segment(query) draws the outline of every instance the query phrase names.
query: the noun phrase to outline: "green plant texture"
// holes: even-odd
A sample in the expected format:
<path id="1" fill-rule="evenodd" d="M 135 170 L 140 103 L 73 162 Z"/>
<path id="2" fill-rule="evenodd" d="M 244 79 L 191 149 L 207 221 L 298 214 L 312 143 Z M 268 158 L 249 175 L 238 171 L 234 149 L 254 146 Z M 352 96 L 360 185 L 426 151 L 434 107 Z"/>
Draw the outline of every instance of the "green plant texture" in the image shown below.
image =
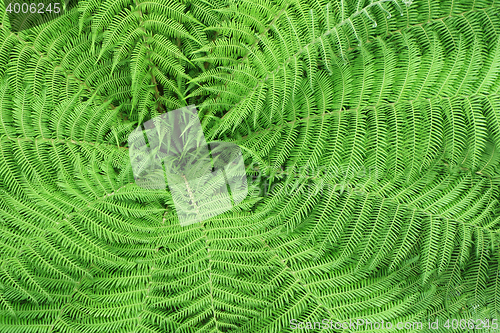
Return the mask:
<path id="1" fill-rule="evenodd" d="M 0 333 L 241 332 L 472 332 L 471 321 L 476 332 L 498 332 L 493 323 L 500 317 L 500 208 L 499 201 L 500 151 L 500 4 L 492 0 L 226 0 L 84 0 L 51 21 L 15 33 L 11 29 L 5 3 L 1 3 L 0 48 Z M 163 113 L 195 104 L 207 140 L 239 144 L 244 158 L 249 190 L 247 197 L 225 213 L 185 227 L 180 225 L 169 190 L 143 189 L 134 183 L 126 137 L 139 125 Z M 394 323 L 393 329 L 368 327 L 298 329 L 299 323 L 359 320 Z M 395 325 L 408 322 L 425 324 L 397 330 Z M 428 323 L 438 320 L 439 328 L 429 328 Z"/>

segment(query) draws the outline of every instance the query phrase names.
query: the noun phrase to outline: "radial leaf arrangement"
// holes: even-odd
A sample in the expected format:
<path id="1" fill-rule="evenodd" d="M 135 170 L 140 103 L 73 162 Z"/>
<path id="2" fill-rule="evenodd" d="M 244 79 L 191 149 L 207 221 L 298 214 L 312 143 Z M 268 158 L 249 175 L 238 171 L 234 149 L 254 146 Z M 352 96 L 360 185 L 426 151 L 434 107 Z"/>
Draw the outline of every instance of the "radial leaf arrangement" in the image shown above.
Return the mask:
<path id="1" fill-rule="evenodd" d="M 480 0 L 411 1 L 389 0 L 227 0 L 81 0 L 75 8 L 47 23 L 13 34 L 3 1 L 0 31 L 0 332 L 32 333 L 59 332 L 293 332 L 292 323 L 353 320 L 425 323 L 400 332 L 464 332 L 459 326 L 444 328 L 446 319 L 473 320 L 476 325 L 500 319 L 500 208 L 499 204 L 500 154 L 500 3 Z M 134 183 L 126 137 L 139 125 L 165 112 L 195 104 L 207 140 L 231 142 L 241 146 L 248 178 L 249 196 L 228 212 L 182 228 L 169 191 L 145 189 Z M 439 320 L 439 330 L 428 329 L 428 321 Z M 381 332 L 364 326 L 356 331 Z"/>

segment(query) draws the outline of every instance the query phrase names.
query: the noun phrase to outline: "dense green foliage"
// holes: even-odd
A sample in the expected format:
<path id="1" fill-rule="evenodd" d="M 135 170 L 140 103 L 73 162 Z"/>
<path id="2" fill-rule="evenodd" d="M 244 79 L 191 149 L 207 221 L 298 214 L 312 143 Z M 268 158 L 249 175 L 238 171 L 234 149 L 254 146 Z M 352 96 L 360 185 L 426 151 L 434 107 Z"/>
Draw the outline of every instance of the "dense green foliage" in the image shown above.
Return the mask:
<path id="1" fill-rule="evenodd" d="M 417 0 L 412 3 L 395 0 L 237 0 L 84 0 L 66 14 L 42 25 L 13 34 L 5 13 L 0 26 L 0 332 L 290 332 L 290 320 L 305 321 L 364 319 L 396 322 L 458 319 L 496 319 L 500 313 L 499 233 L 500 65 L 500 6 L 492 0 Z M 195 103 L 207 139 L 234 142 L 242 148 L 251 188 L 247 198 L 227 213 L 186 227 L 180 227 L 169 191 L 143 189 L 135 184 L 128 155 L 127 136 L 136 126 L 161 113 Z"/>

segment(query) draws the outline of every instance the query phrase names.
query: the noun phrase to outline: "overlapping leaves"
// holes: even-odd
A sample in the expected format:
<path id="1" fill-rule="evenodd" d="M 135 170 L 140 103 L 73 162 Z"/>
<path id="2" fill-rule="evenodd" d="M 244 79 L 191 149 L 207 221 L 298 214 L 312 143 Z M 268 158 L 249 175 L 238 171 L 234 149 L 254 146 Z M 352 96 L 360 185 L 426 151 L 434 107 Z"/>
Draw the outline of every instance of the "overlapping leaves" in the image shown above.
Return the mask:
<path id="1" fill-rule="evenodd" d="M 425 321 L 429 318 L 494 319 L 500 314 L 498 171 L 500 140 L 500 25 L 498 5 L 489 1 L 416 1 L 409 5 L 399 1 L 191 1 L 87 1 L 48 24 L 15 34 L 10 32 L 7 16 L 2 17 L 0 48 L 0 332 L 290 332 L 290 321 L 342 321 L 357 318 L 374 321 Z M 233 141 L 242 147 L 250 181 L 249 197 L 229 212 L 188 227 L 180 227 L 169 192 L 143 189 L 134 184 L 126 143 L 127 135 L 141 122 L 189 103 L 197 105 L 207 138 Z"/>

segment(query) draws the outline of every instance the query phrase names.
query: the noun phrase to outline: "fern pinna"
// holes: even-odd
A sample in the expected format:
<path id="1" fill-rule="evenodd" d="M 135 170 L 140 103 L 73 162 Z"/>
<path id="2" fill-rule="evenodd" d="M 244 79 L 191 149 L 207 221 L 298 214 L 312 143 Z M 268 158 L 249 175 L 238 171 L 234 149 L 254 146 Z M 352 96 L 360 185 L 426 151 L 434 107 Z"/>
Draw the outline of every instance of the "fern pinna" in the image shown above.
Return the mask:
<path id="1" fill-rule="evenodd" d="M 434 332 L 475 330 L 497 331 L 500 308 L 499 242 L 500 56 L 500 6 L 493 0 L 400 1 L 396 0 L 240 0 L 236 1 L 208 0 L 83 0 L 62 15 L 42 24 L 14 33 L 4 1 L 1 5 L 0 51 L 0 332 L 213 332 L 374 331 Z M 135 184 L 128 153 L 127 136 L 140 124 L 170 110 L 195 104 L 207 139 L 236 143 L 241 148 L 249 181 L 249 195 L 232 210 L 199 223 L 180 227 L 169 191 L 144 189 Z M 355 322 L 392 323 L 393 328 L 363 325 L 352 328 L 333 324 Z M 396 327 L 398 323 L 424 323 Z"/>

